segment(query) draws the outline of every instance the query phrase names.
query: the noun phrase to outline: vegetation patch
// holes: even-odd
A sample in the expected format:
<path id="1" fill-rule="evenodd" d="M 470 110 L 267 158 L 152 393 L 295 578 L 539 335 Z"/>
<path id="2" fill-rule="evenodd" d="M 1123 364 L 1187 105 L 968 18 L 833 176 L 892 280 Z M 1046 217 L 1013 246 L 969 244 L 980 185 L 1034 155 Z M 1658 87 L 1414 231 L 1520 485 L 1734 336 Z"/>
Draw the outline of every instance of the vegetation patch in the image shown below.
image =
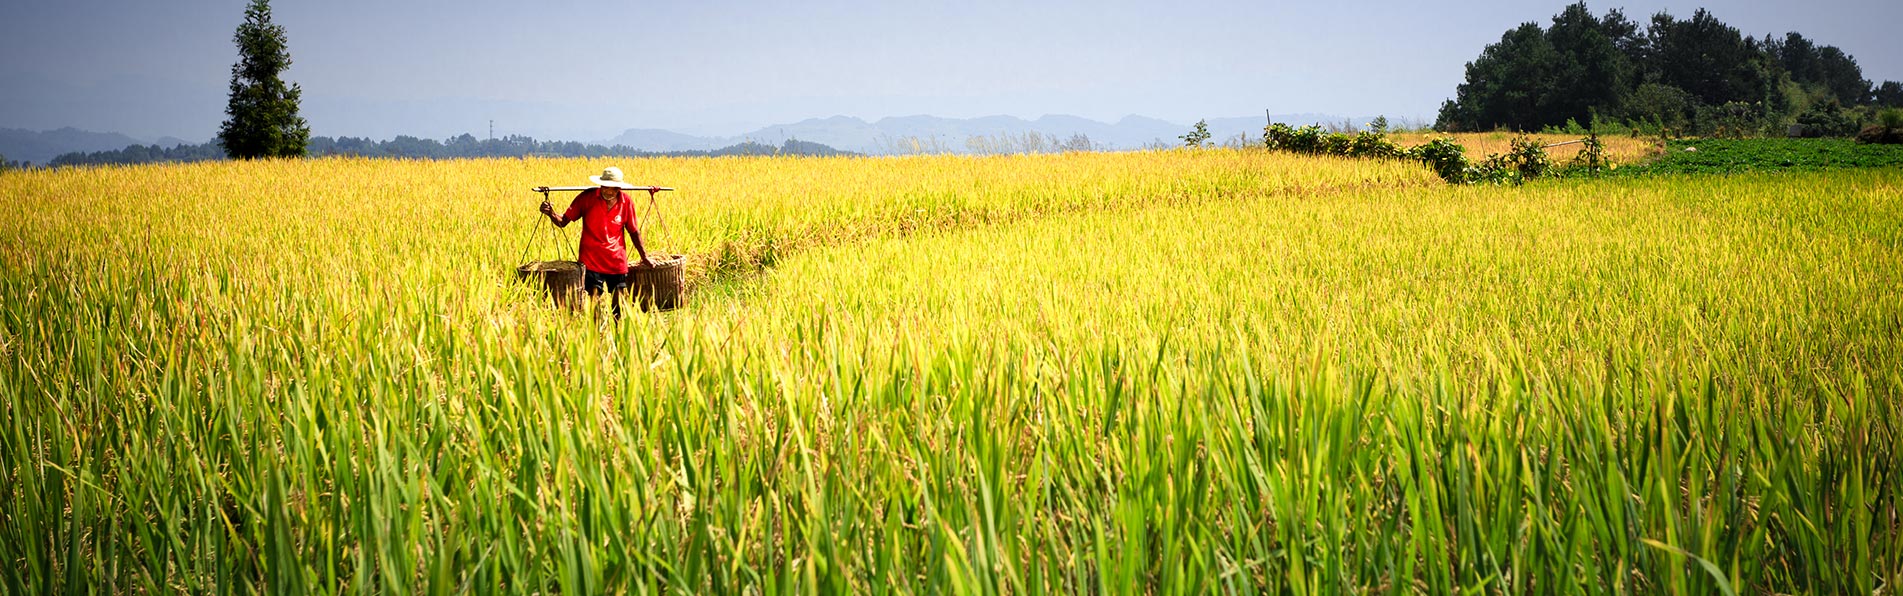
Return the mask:
<path id="1" fill-rule="evenodd" d="M 1546 154 L 1546 146 L 1528 137 L 1520 136 L 1512 139 L 1506 152 L 1489 154 L 1480 161 L 1471 161 L 1465 148 L 1450 137 L 1435 137 L 1417 146 L 1405 148 L 1388 139 L 1382 131 L 1363 131 L 1352 134 L 1323 132 L 1318 126 L 1293 127 L 1275 122 L 1264 129 L 1264 144 L 1268 149 L 1304 154 L 1359 158 L 1418 161 L 1427 165 L 1446 182 L 1453 184 L 1487 183 L 1498 184 L 1520 184 L 1533 179 L 1551 176 L 1596 175 L 1612 166 L 1603 142 L 1595 135 L 1575 141 L 1582 146 L 1569 162 L 1557 164 Z"/>
<path id="2" fill-rule="evenodd" d="M 1619 169 L 1618 173 L 1629 175 L 1670 173 L 1729 173 L 1782 170 L 1813 171 L 1862 168 L 1903 167 L 1903 145 L 1863 144 L 1847 139 L 1692 139 L 1669 141 L 1665 153 L 1655 162 L 1641 166 Z"/>

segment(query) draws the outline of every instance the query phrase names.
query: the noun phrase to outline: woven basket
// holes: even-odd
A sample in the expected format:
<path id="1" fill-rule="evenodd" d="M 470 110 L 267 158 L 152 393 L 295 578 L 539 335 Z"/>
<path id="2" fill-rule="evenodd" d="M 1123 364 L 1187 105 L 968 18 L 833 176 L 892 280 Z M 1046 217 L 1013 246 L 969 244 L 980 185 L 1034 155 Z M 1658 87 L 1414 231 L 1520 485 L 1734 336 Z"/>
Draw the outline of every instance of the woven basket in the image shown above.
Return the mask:
<path id="1" fill-rule="evenodd" d="M 671 310 L 679 307 L 682 302 L 684 286 L 683 270 L 685 262 L 685 255 L 649 255 L 654 267 L 641 267 L 632 262 L 628 274 L 629 288 L 634 300 L 644 310 Z"/>
<path id="2" fill-rule="evenodd" d="M 517 268 L 517 280 L 538 284 L 544 288 L 546 294 L 555 306 L 573 308 L 579 305 L 577 298 L 583 286 L 583 269 L 580 263 L 575 261 L 532 261 Z"/>

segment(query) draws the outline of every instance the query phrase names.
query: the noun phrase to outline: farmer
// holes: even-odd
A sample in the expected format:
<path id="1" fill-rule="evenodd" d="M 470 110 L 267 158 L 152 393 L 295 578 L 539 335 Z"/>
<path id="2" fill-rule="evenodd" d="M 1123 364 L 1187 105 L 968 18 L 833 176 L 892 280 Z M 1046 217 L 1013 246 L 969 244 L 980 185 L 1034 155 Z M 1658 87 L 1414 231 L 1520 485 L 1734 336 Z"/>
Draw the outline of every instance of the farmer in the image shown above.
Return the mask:
<path id="1" fill-rule="evenodd" d="M 540 210 L 555 226 L 562 227 L 579 219 L 583 224 L 578 253 L 580 262 L 584 268 L 584 290 L 591 296 L 598 297 L 605 288 L 611 294 L 614 316 L 620 318 L 619 297 L 628 286 L 629 263 L 623 236 L 624 230 L 633 240 L 633 245 L 641 256 L 639 266 L 646 268 L 654 266 L 646 253 L 637 224 L 634 207 L 623 191 L 636 187 L 626 182 L 620 168 L 607 166 L 600 176 L 589 177 L 597 188 L 583 191 L 573 200 L 565 212 L 558 216 L 548 201 L 541 203 Z"/>

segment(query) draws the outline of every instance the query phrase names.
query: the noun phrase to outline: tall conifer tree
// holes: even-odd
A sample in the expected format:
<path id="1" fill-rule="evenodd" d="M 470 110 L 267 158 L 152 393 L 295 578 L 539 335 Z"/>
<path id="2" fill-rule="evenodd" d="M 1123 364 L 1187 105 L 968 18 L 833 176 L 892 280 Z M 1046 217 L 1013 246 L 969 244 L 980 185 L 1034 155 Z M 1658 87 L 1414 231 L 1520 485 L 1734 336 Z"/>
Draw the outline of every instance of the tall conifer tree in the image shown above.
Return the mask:
<path id="1" fill-rule="evenodd" d="M 286 86 L 279 74 L 291 65 L 283 26 L 272 24 L 269 0 L 254 0 L 247 9 L 245 22 L 238 27 L 234 37 L 241 58 L 233 66 L 226 120 L 221 127 L 219 139 L 229 157 L 243 159 L 266 157 L 295 157 L 304 155 L 309 137 L 308 124 L 297 112 L 301 88 L 294 84 Z"/>

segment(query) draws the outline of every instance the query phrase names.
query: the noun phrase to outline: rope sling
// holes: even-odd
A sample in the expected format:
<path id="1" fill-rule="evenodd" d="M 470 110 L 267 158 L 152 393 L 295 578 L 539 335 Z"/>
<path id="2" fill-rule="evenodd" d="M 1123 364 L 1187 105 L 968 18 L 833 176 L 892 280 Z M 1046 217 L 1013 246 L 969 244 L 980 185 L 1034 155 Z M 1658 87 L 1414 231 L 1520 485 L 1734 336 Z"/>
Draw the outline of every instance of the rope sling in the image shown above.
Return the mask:
<path id="1" fill-rule="evenodd" d="M 536 217 L 532 217 L 523 249 L 517 260 L 524 262 L 535 240 L 543 235 L 537 233 L 548 219 L 538 213 Z M 566 254 L 562 251 L 571 244 L 568 241 L 565 229 L 551 224 L 547 226 L 549 232 L 548 239 L 556 244 L 555 251 L 556 256 L 560 257 Z M 578 262 L 578 253 L 567 253 L 575 256 L 566 260 Z M 542 191 L 545 203 L 549 201 L 549 191 Z"/>

